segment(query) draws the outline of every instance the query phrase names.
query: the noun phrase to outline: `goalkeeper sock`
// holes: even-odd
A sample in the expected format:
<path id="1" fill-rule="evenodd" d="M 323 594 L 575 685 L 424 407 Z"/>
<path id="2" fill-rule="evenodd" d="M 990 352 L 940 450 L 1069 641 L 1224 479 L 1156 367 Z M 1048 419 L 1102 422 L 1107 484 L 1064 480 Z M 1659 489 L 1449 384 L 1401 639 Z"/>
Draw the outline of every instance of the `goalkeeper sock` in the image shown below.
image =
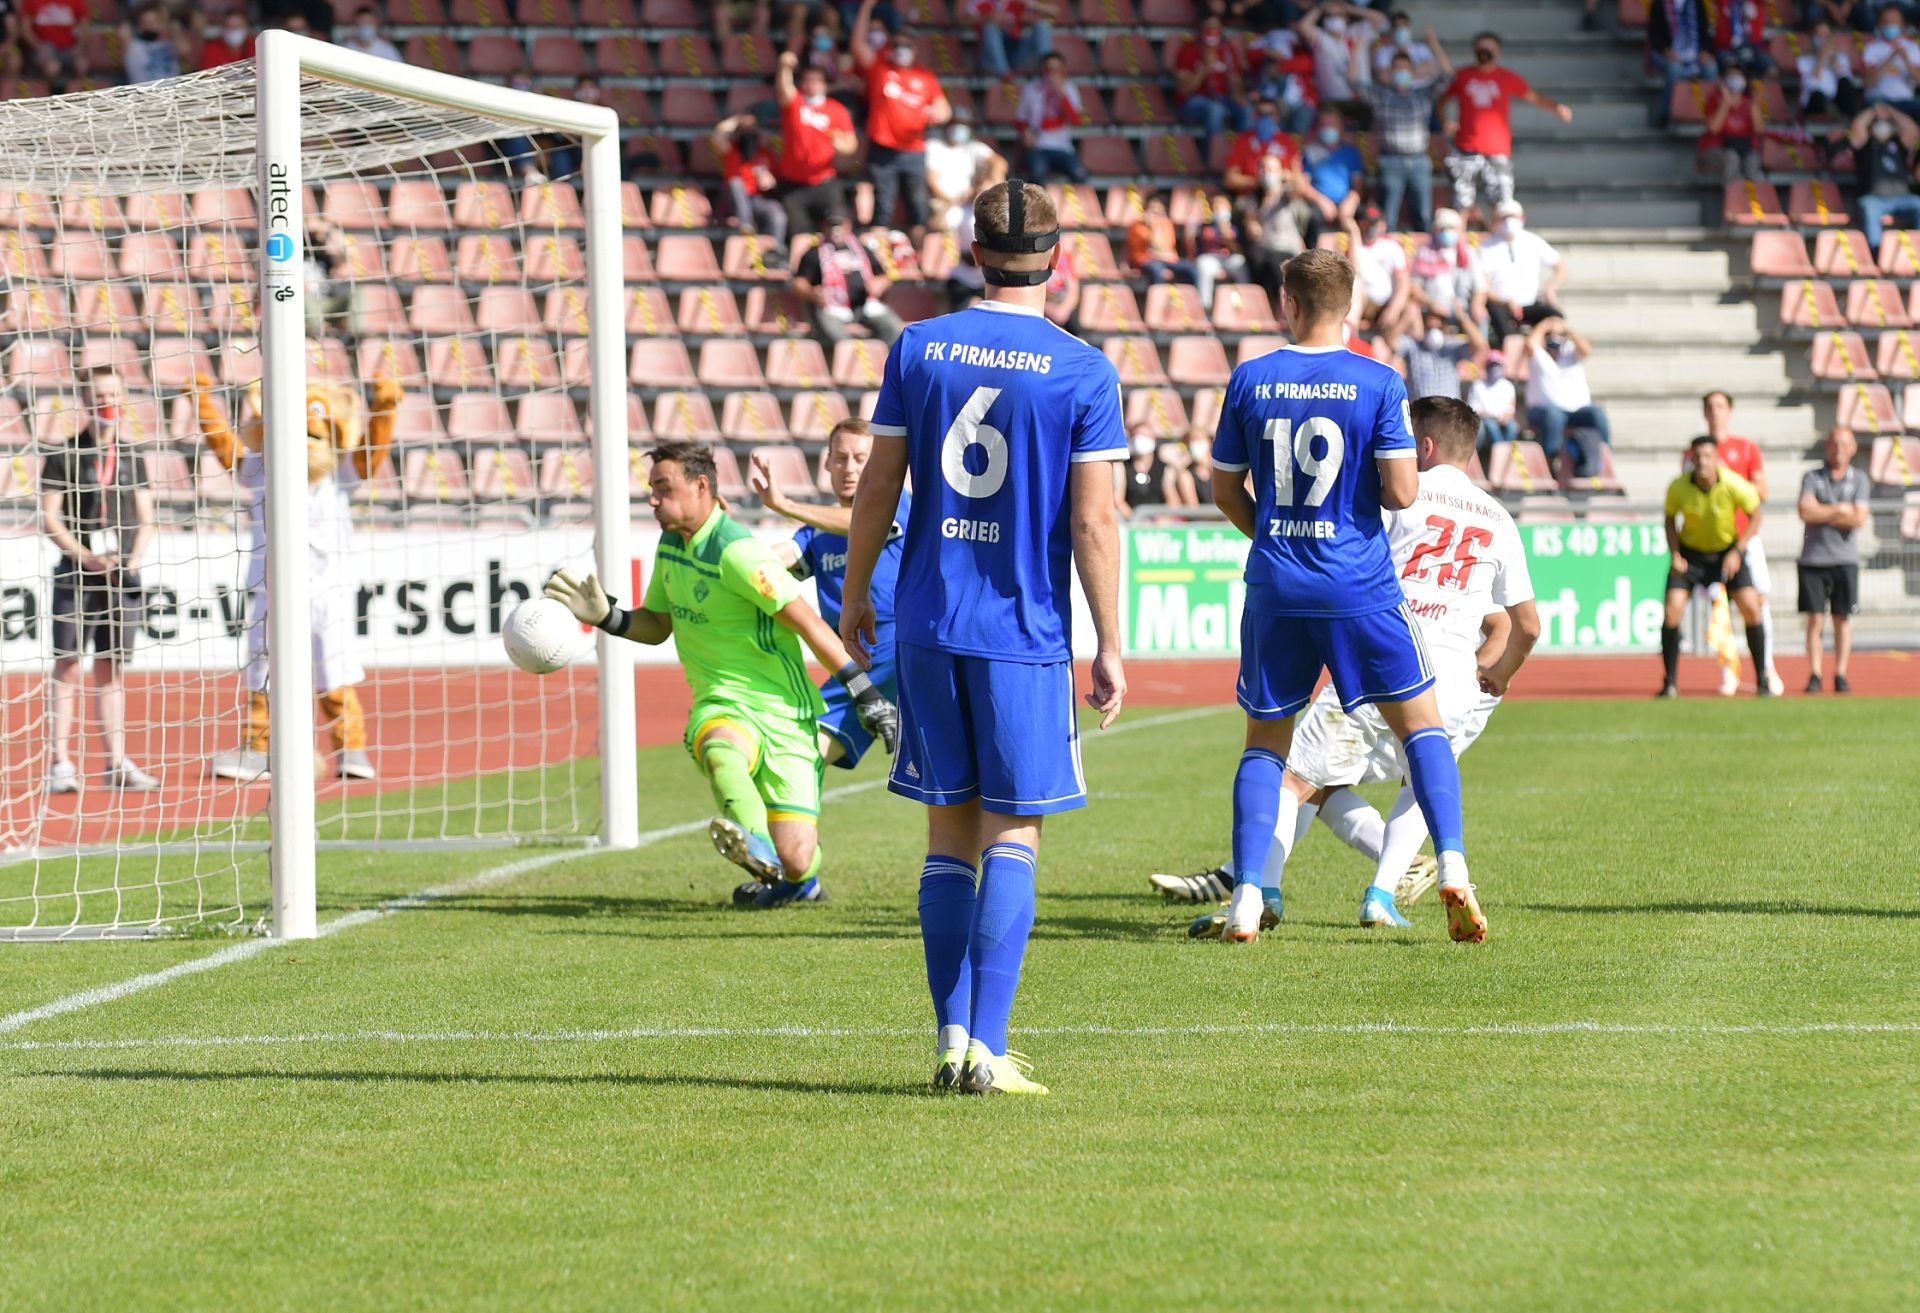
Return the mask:
<path id="1" fill-rule="evenodd" d="M 1385 837 L 1385 823 L 1376 809 L 1353 788 L 1342 788 L 1334 791 L 1321 809 L 1322 818 L 1335 835 L 1345 844 L 1371 861 L 1380 861 Z"/>
<path id="2" fill-rule="evenodd" d="M 1284 762 L 1280 756 L 1266 749 L 1250 748 L 1244 751 L 1233 783 L 1232 798 L 1232 853 L 1234 870 L 1245 878 L 1260 871 L 1263 887 L 1267 884 L 1266 870 L 1268 854 L 1275 844 L 1283 788 Z"/>
<path id="3" fill-rule="evenodd" d="M 736 744 L 718 738 L 709 740 L 702 746 L 701 761 L 708 776 L 713 796 L 721 814 L 738 825 L 750 835 L 771 843 L 766 807 L 754 783 L 747 753 Z"/>
<path id="4" fill-rule="evenodd" d="M 349 685 L 320 694 L 320 707 L 337 751 L 364 752 L 367 746 L 367 735 L 364 713 L 355 689 Z"/>
<path id="5" fill-rule="evenodd" d="M 268 694 L 262 690 L 249 693 L 247 712 L 247 728 L 243 745 L 246 750 L 266 752 L 270 743 L 270 716 Z"/>
<path id="6" fill-rule="evenodd" d="M 791 874 L 784 874 L 783 878 L 789 882 L 796 884 L 802 884 L 811 879 L 817 878 L 824 865 L 823 848 L 816 842 L 812 858 L 802 873 L 796 876 Z"/>
<path id="7" fill-rule="evenodd" d="M 1035 851 L 1019 843 L 1001 842 L 985 848 L 969 946 L 972 971 L 972 1004 L 968 1036 L 999 1056 L 1006 1053 L 1008 1025 L 1026 947 L 1035 916 Z"/>
<path id="8" fill-rule="evenodd" d="M 972 994 L 972 972 L 969 950 L 976 906 L 976 872 L 972 865 L 959 859 L 931 853 L 926 857 L 919 889 L 919 917 L 929 990 L 933 1001 L 936 1023 L 944 1038 L 951 1034 L 949 1027 L 965 1033 L 970 1021 Z"/>
<path id="9" fill-rule="evenodd" d="M 1376 875 L 1372 883 L 1374 887 L 1393 894 L 1427 837 L 1424 819 L 1419 813 L 1417 798 L 1411 787 L 1407 785 L 1398 794 L 1385 821 L 1383 842 L 1377 860 Z"/>

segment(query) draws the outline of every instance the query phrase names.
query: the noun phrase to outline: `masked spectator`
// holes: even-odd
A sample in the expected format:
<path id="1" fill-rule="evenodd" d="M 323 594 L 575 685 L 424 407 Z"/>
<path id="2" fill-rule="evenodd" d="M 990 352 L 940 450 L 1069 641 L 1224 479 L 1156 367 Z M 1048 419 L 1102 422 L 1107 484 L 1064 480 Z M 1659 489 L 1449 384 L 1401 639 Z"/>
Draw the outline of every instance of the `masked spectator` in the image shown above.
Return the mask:
<path id="1" fill-rule="evenodd" d="M 1365 175 L 1365 166 L 1359 150 L 1347 139 L 1342 118 L 1334 110 L 1322 110 L 1313 135 L 1302 150 L 1302 165 L 1312 200 L 1319 212 L 1322 224 L 1331 226 L 1351 218 L 1359 206 L 1361 185 Z"/>
<path id="2" fill-rule="evenodd" d="M 1901 111 L 1883 103 L 1869 107 L 1854 118 L 1847 132 L 1847 143 L 1852 147 L 1859 190 L 1858 208 L 1868 245 L 1877 251 L 1886 222 L 1894 219 L 1901 227 L 1920 227 L 1920 195 L 1914 194 L 1915 151 L 1920 148 L 1920 125 Z"/>
<path id="3" fill-rule="evenodd" d="M 1396 345 L 1396 353 L 1403 366 L 1410 399 L 1438 396 L 1459 400 L 1462 392 L 1461 367 L 1467 364 L 1478 364 L 1486 357 L 1487 341 L 1470 321 L 1452 321 L 1435 311 L 1427 310 L 1420 316 L 1420 335 L 1402 335 Z"/>
<path id="4" fill-rule="evenodd" d="M 124 72 L 128 83 L 137 84 L 179 75 L 191 67 L 197 48 L 185 24 L 168 13 L 164 7 L 154 4 L 139 10 L 130 22 L 121 25 Z"/>
<path id="5" fill-rule="evenodd" d="M 1243 230 L 1251 280 L 1265 290 L 1271 303 L 1277 306 L 1284 262 L 1305 249 L 1307 235 L 1319 218 L 1301 173 L 1286 168 L 1278 158 L 1267 158 L 1261 163 L 1260 186 L 1248 208 Z"/>
<path id="6" fill-rule="evenodd" d="M 1526 229 L 1524 211 L 1518 202 L 1509 201 L 1499 208 L 1494 236 L 1480 245 L 1478 257 L 1486 285 L 1486 306 L 1495 338 L 1500 339 L 1561 313 L 1553 302 L 1568 273 L 1566 263 L 1551 245 Z"/>
<path id="7" fill-rule="evenodd" d="M 1403 332 L 1410 296 L 1410 283 L 1405 246 L 1389 230 L 1378 208 L 1370 205 L 1347 228 L 1356 275 L 1354 316 L 1359 323 L 1370 324 L 1391 343 Z"/>
<path id="8" fill-rule="evenodd" d="M 927 147 L 927 179 L 933 205 L 932 221 L 944 232 L 957 232 L 979 193 L 1007 178 L 1007 163 L 989 144 L 974 135 L 970 112 L 956 106 L 953 119 L 942 134 L 929 139 Z"/>
<path id="9" fill-rule="evenodd" d="M 1083 123 L 1081 91 L 1068 77 L 1065 58 L 1052 52 L 1044 58 L 1041 76 L 1024 87 L 1017 108 L 1021 139 L 1027 153 L 1028 180 L 1044 183 L 1061 177 L 1075 183 L 1084 183 L 1088 174 L 1075 149 L 1072 132 Z"/>
<path id="10" fill-rule="evenodd" d="M 1796 64 L 1800 87 L 1800 104 L 1803 117 L 1818 118 L 1836 110 L 1849 119 L 1859 112 L 1864 102 L 1862 91 L 1854 75 L 1851 41 L 1836 36 L 1830 23 L 1822 20 L 1815 23 L 1808 39 L 1808 48 L 1797 57 Z"/>
<path id="11" fill-rule="evenodd" d="M 837 175 L 837 159 L 854 154 L 859 144 L 846 106 L 827 97 L 827 75 L 813 66 L 797 74 L 799 58 L 790 52 L 781 54 L 776 79 L 776 98 L 780 108 L 782 147 L 773 172 L 779 185 L 778 198 L 786 209 L 790 231 L 813 227 L 817 216 L 848 210 L 845 191 Z"/>
<path id="12" fill-rule="evenodd" d="M 1394 56 L 1404 52 L 1408 57 L 1416 83 L 1434 82 L 1451 76 L 1451 66 L 1445 59 L 1439 42 L 1431 26 L 1425 29 L 1424 35 L 1415 33 L 1409 14 L 1403 10 L 1394 10 L 1389 15 L 1389 27 L 1385 38 L 1375 43 L 1371 56 L 1375 81 L 1387 79 Z"/>
<path id="13" fill-rule="evenodd" d="M 1482 419 L 1476 446 L 1484 464 L 1489 459 L 1492 446 L 1498 443 L 1509 443 L 1520 439 L 1517 413 L 1518 397 L 1514 384 L 1508 376 L 1504 357 L 1492 352 L 1486 360 L 1482 375 L 1471 384 L 1468 391 L 1468 403 Z"/>
<path id="14" fill-rule="evenodd" d="M 204 43 L 199 58 L 199 69 L 203 71 L 251 58 L 255 55 L 256 38 L 249 26 L 244 11 L 233 10 L 228 12 L 223 20 L 217 36 Z"/>
<path id="15" fill-rule="evenodd" d="M 1649 8 L 1647 38 L 1650 62 L 1664 83 L 1652 107 L 1652 120 L 1655 127 L 1666 128 L 1669 124 L 1673 90 L 1680 82 L 1714 76 L 1716 71 L 1710 51 L 1705 17 L 1700 0 L 1655 0 Z"/>
<path id="16" fill-rule="evenodd" d="M 1703 9 L 1710 17 L 1711 46 L 1716 66 L 1723 72 L 1729 67 L 1741 67 L 1753 78 L 1763 77 L 1772 71 L 1773 65 L 1766 48 L 1766 13 L 1761 0 L 1716 0 L 1710 5 L 1703 4 Z"/>
<path id="17" fill-rule="evenodd" d="M 1724 181 L 1731 181 L 1743 175 L 1757 178 L 1762 176 L 1757 148 L 1758 139 L 1766 127 L 1764 107 L 1751 93 L 1746 75 L 1739 66 L 1730 66 L 1707 95 L 1706 130 L 1699 145 L 1706 172 L 1715 173 Z"/>
<path id="18" fill-rule="evenodd" d="M 1582 429 L 1594 432 L 1600 445 L 1610 445 L 1610 428 L 1605 410 L 1594 403 L 1583 366 L 1592 349 L 1590 343 L 1557 315 L 1535 325 L 1528 337 L 1528 418 L 1550 463 L 1566 448 L 1573 455 L 1575 478 L 1595 477 L 1602 469 L 1602 452 L 1590 442 L 1569 440 L 1569 429 Z"/>
<path id="19" fill-rule="evenodd" d="M 1130 459 L 1121 471 L 1121 498 L 1130 515 L 1144 507 L 1155 507 L 1174 504 L 1171 485 L 1174 481 L 1171 469 L 1159 458 L 1162 445 L 1145 425 L 1133 427 L 1129 436 Z"/>
<path id="20" fill-rule="evenodd" d="M 1244 196 L 1257 189 L 1260 164 L 1269 157 L 1276 158 L 1287 168 L 1298 168 L 1299 152 L 1292 138 L 1281 131 L 1279 104 L 1270 96 L 1261 96 L 1255 102 L 1255 116 L 1250 128 L 1236 137 L 1228 153 L 1223 172 L 1223 187 L 1235 196 Z"/>
<path id="21" fill-rule="evenodd" d="M 1060 17 L 1060 9 L 1045 0 L 971 0 L 962 13 L 963 20 L 978 29 L 980 69 L 990 76 L 1007 79 L 1015 72 L 1028 69 L 1052 51 L 1052 22 Z"/>
<path id="22" fill-rule="evenodd" d="M 855 20 L 851 42 L 855 64 L 867 81 L 869 154 L 866 166 L 873 185 L 874 222 L 883 227 L 894 228 L 896 200 L 904 197 L 908 235 L 916 245 L 925 237 L 929 210 L 925 149 L 927 128 L 943 125 L 951 118 L 951 107 L 935 74 L 916 64 L 916 51 L 910 35 L 903 30 L 894 32 L 882 50 L 876 50 L 870 38 L 875 0 L 863 0 Z"/>
<path id="23" fill-rule="evenodd" d="M 1211 479 L 1212 475 L 1211 453 L 1212 435 L 1197 425 L 1190 428 L 1187 435 L 1186 445 L 1198 505 L 1212 505 Z"/>
<path id="24" fill-rule="evenodd" d="M 1442 104 L 1457 103 L 1457 119 L 1452 129 L 1453 148 L 1446 161 L 1453 184 L 1455 206 L 1465 213 L 1475 210 L 1483 200 L 1493 209 L 1513 198 L 1511 103 L 1516 99 L 1556 116 L 1563 124 L 1572 122 L 1572 109 L 1538 94 L 1524 78 L 1500 65 L 1501 43 L 1497 35 L 1485 31 L 1473 39 L 1473 65 L 1459 69 L 1441 97 Z"/>
<path id="25" fill-rule="evenodd" d="M 1248 280 L 1247 265 L 1229 196 L 1222 192 L 1214 197 L 1202 216 L 1190 221 L 1187 236 L 1187 247 L 1192 253 L 1196 287 L 1203 307 L 1212 308 L 1215 285 L 1222 279 L 1241 284 Z"/>
<path id="26" fill-rule="evenodd" d="M 892 282 L 877 270 L 866 245 L 854 234 L 850 217 L 843 211 L 830 214 L 820 240 L 801 257 L 790 288 L 808 308 L 817 332 L 831 344 L 852 336 L 852 325 L 863 322 L 889 347 L 905 327 L 899 317 L 882 299 Z"/>
<path id="27" fill-rule="evenodd" d="M 1278 27 L 1249 42 L 1251 88 L 1256 102 L 1256 116 L 1260 113 L 1258 102 L 1267 98 L 1274 103 L 1276 120 L 1280 130 L 1298 136 L 1309 131 L 1317 114 L 1319 100 L 1314 78 L 1314 61 L 1310 48 L 1300 35 L 1285 27 Z"/>
<path id="28" fill-rule="evenodd" d="M 1158 457 L 1167 473 L 1163 484 L 1164 504 L 1171 507 L 1194 507 L 1201 505 L 1194 477 L 1191 453 L 1183 442 L 1175 440 L 1160 443 Z"/>
<path id="29" fill-rule="evenodd" d="M 1313 47 L 1316 89 L 1321 107 L 1339 106 L 1366 114 L 1361 90 L 1371 79 L 1370 55 L 1376 37 L 1385 31 L 1388 17 L 1380 11 L 1336 0 L 1326 0 L 1303 18 L 1299 28 Z"/>
<path id="30" fill-rule="evenodd" d="M 1870 103 L 1891 105 L 1911 117 L 1920 114 L 1920 102 L 1916 102 L 1916 82 L 1920 80 L 1920 46 L 1908 31 L 1905 16 L 1897 5 L 1887 4 L 1880 9 L 1875 37 L 1862 50 L 1862 63 L 1868 83 L 1867 99 Z"/>
<path id="31" fill-rule="evenodd" d="M 771 250 L 784 262 L 788 228 L 786 211 L 772 196 L 775 187 L 774 158 L 760 132 L 758 121 L 750 114 L 740 114 L 721 120 L 710 137 L 715 154 L 722 160 L 721 170 L 729 205 L 728 224 L 748 233 L 763 233 L 769 238 Z"/>
<path id="32" fill-rule="evenodd" d="M 1362 89 L 1371 108 L 1379 147 L 1377 166 L 1383 212 L 1390 227 L 1398 225 L 1403 199 L 1411 202 L 1413 231 L 1428 231 L 1431 222 L 1433 186 L 1429 127 L 1442 86 L 1433 80 L 1417 81 L 1412 59 L 1405 50 L 1395 50 L 1389 61 L 1384 82 L 1370 83 Z"/>
<path id="33" fill-rule="evenodd" d="M 1477 325 L 1485 320 L 1485 285 L 1477 255 L 1465 238 L 1464 223 L 1457 211 L 1442 208 L 1434 213 L 1434 230 L 1431 242 L 1415 246 L 1409 269 L 1411 303 L 1423 308 L 1433 308 L 1448 317 L 1471 317 Z"/>
<path id="34" fill-rule="evenodd" d="M 1824 21 L 1837 30 L 1870 33 L 1874 26 L 1874 10 L 1872 0 L 1806 0 L 1803 9 L 1803 25 L 1809 28 Z"/>
<path id="35" fill-rule="evenodd" d="M 1175 97 L 1181 122 L 1200 128 L 1202 151 L 1209 149 L 1212 138 L 1228 130 L 1240 133 L 1251 125 L 1252 111 L 1246 100 L 1243 76 L 1244 64 L 1240 49 L 1226 38 L 1220 15 L 1212 12 L 1203 18 L 1197 35 L 1185 38 L 1175 58 Z"/>
<path id="36" fill-rule="evenodd" d="M 1825 613 L 1830 612 L 1833 619 L 1835 664 L 1833 691 L 1839 695 L 1851 692 L 1847 671 L 1851 646 L 1851 618 L 1858 609 L 1859 550 L 1853 535 L 1869 522 L 1867 476 L 1852 465 L 1857 443 L 1850 429 L 1835 427 L 1825 438 L 1823 464 L 1803 475 L 1797 510 L 1806 530 L 1798 568 L 1798 609 L 1805 617 L 1807 654 L 1811 671 L 1804 692 L 1814 695 L 1822 691 L 1822 665 Z"/>
<path id="37" fill-rule="evenodd" d="M 80 38 L 81 28 L 89 18 L 88 0 L 18 0 L 20 19 L 19 36 L 41 76 L 59 90 L 65 88 L 71 79 L 86 79 L 91 71 L 86 45 Z"/>
<path id="38" fill-rule="evenodd" d="M 1149 282 L 1168 283 L 1196 283 L 1198 275 L 1193 263 L 1181 254 L 1177 231 L 1169 215 L 1166 193 L 1156 193 L 1148 199 L 1143 213 L 1129 228 L 1126 239 L 1128 264 L 1145 275 Z"/>
<path id="39" fill-rule="evenodd" d="M 336 42 L 343 48 L 398 62 L 402 59 L 400 51 L 382 31 L 374 8 L 366 7 L 355 12 L 353 25 Z"/>

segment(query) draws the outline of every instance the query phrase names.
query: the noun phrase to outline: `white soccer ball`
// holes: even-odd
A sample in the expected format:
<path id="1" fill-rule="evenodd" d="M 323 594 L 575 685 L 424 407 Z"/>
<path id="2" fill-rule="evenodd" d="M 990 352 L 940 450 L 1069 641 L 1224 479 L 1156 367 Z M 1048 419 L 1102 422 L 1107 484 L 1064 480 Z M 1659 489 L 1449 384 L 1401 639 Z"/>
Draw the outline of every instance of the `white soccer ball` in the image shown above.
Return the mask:
<path id="1" fill-rule="evenodd" d="M 545 597 L 535 597 L 517 605 L 506 617 L 502 630 L 502 643 L 511 662 L 520 669 L 537 674 L 551 673 L 571 663 L 580 653 L 584 642 L 580 623 L 562 603 Z"/>

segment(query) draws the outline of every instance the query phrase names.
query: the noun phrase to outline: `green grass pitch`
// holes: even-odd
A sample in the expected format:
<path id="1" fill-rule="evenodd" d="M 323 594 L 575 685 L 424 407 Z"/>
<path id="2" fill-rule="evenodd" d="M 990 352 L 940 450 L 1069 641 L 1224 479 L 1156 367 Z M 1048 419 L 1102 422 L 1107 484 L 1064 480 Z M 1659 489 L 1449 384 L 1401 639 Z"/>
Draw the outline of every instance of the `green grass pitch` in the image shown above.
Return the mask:
<path id="1" fill-rule="evenodd" d="M 1294 860 L 1285 927 L 1247 949 L 1186 941 L 1184 913 L 1146 897 L 1145 873 L 1209 864 L 1222 853 L 1240 722 L 1230 711 L 1129 713 L 1130 734 L 1087 743 L 1092 809 L 1049 822 L 1041 856 L 1040 916 L 1014 1027 L 1054 1097 L 1032 1102 L 935 1096 L 917 927 L 918 816 L 865 768 L 827 809 L 830 905 L 747 915 L 724 906 L 731 879 L 697 832 L 666 837 L 637 853 L 589 856 L 0 1034 L 0 1215 L 7 1309 L 1139 1308 L 1888 1310 L 1920 1304 L 1920 990 L 1915 986 L 1920 748 L 1910 701 L 1535 703 L 1504 708 L 1465 765 L 1470 846 L 1493 937 L 1478 949 L 1450 944 L 1430 898 L 1408 932 L 1363 932 L 1353 922 L 1366 871 L 1321 828 Z M 0 1015 L 223 950 L 220 941 L 0 946 Z M 322 921 L 524 855 L 323 853 Z M 677 748 L 642 752 L 643 826 L 664 827 L 706 816 L 704 792 Z"/>

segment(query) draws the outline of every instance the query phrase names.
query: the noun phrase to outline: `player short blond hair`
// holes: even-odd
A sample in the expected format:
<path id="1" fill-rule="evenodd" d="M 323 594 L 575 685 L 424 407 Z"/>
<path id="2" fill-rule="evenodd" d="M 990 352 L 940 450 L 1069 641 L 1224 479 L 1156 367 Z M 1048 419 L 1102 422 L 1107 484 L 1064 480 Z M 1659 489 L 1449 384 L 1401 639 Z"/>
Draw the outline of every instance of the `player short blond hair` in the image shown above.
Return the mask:
<path id="1" fill-rule="evenodd" d="M 1340 252 L 1314 248 L 1293 257 L 1282 266 L 1283 291 L 1298 303 L 1307 322 L 1315 324 L 1331 319 L 1344 318 L 1351 306 L 1355 272 L 1353 264 Z"/>

